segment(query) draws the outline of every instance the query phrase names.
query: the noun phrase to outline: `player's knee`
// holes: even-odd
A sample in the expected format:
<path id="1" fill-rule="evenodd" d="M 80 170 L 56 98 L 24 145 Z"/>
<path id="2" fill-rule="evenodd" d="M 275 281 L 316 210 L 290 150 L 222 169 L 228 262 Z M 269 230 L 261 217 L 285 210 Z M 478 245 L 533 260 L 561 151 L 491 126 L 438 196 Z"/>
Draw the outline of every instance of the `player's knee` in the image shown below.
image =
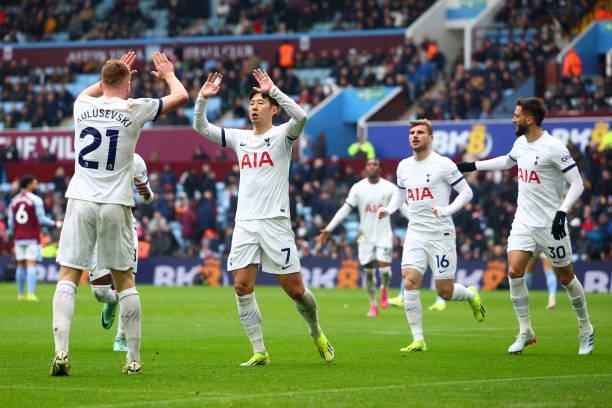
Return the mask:
<path id="1" fill-rule="evenodd" d="M 439 288 L 437 291 L 438 295 L 444 299 L 445 300 L 450 300 L 452 296 L 454 287 L 446 288 L 447 287 L 443 288 Z"/>
<path id="2" fill-rule="evenodd" d="M 296 285 L 285 289 L 286 293 L 293 299 L 300 299 L 304 297 L 305 290 L 304 286 Z"/>
<path id="3" fill-rule="evenodd" d="M 559 281 L 563 286 L 567 286 L 574 278 L 574 275 L 572 271 L 560 270 L 555 271 Z"/>
<path id="4" fill-rule="evenodd" d="M 419 289 L 419 287 L 418 282 L 410 277 L 405 277 L 404 281 L 404 285 L 406 290 L 414 290 Z"/>
<path id="5" fill-rule="evenodd" d="M 509 277 L 513 279 L 520 278 L 524 276 L 525 272 L 524 270 L 520 270 L 513 265 L 509 265 L 508 272 Z"/>
<path id="6" fill-rule="evenodd" d="M 254 290 L 254 285 L 252 284 L 247 283 L 249 282 L 239 280 L 235 280 L 234 282 L 234 286 L 236 294 L 240 296 L 246 295 L 252 293 Z"/>

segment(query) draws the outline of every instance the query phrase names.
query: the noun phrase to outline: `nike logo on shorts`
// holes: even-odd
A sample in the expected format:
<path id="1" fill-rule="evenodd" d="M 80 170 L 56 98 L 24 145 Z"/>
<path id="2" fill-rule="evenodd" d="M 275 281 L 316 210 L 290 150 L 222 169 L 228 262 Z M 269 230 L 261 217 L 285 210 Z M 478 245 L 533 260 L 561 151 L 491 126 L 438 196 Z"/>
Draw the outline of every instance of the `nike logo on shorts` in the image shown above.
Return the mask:
<path id="1" fill-rule="evenodd" d="M 292 266 L 292 264 L 288 265 L 280 268 L 283 270 L 287 270 L 286 269 Z"/>

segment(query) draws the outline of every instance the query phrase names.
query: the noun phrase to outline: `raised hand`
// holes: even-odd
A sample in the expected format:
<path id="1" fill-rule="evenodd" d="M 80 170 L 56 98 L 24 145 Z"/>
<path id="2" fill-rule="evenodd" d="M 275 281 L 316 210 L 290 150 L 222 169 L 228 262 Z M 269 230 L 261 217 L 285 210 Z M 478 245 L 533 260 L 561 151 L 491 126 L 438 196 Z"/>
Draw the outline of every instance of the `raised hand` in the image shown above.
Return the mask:
<path id="1" fill-rule="evenodd" d="M 216 72 L 212 74 L 209 74 L 207 80 L 203 85 L 200 90 L 199 95 L 204 98 L 208 98 L 217 95 L 220 89 L 221 83 L 223 77 L 221 73 Z"/>
<path id="2" fill-rule="evenodd" d="M 165 80 L 169 76 L 174 74 L 174 68 L 171 62 L 170 62 L 165 54 L 158 52 L 153 52 L 153 63 L 156 70 L 150 72 L 157 78 Z"/>
<path id="3" fill-rule="evenodd" d="M 274 85 L 273 81 L 271 79 L 265 71 L 259 68 L 258 68 L 253 71 L 253 75 L 257 81 L 260 87 L 253 87 L 253 90 L 259 93 L 267 94 Z"/>
<path id="4" fill-rule="evenodd" d="M 127 53 L 123 55 L 120 59 L 120 61 L 126 63 L 128 66 L 130 70 L 130 75 L 133 75 L 137 73 L 137 70 L 132 70 L 133 63 L 135 62 L 136 56 L 136 52 L 132 51 L 128 51 Z"/>

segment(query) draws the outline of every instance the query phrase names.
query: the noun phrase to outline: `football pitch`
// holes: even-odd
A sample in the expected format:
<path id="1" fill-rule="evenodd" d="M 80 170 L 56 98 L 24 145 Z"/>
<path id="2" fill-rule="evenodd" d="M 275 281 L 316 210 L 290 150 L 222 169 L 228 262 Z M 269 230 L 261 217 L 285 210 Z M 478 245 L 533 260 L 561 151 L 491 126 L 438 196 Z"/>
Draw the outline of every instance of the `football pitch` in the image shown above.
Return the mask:
<path id="1" fill-rule="evenodd" d="M 263 329 L 271 365 L 258 367 L 240 367 L 251 355 L 251 349 L 238 318 L 232 288 L 140 286 L 139 290 L 143 309 L 142 344 L 143 375 L 129 377 L 122 374 L 125 354 L 111 351 L 116 325 L 110 330 L 102 329 L 99 322 L 101 306 L 92 298 L 90 287 L 80 286 L 71 334 L 71 377 L 51 377 L 49 373 L 53 352 L 51 321 L 54 285 L 38 285 L 39 303 L 17 303 L 15 285 L 1 284 L 0 289 L 0 403 L 2 407 L 32 406 L 45 407 L 110 407 L 146 406 L 165 407 L 237 406 L 378 406 L 503 406 L 522 407 L 611 406 L 612 399 L 612 295 L 592 294 L 587 297 L 592 321 L 596 328 L 594 355 L 578 356 L 577 322 L 564 292 L 559 292 L 557 310 L 545 311 L 546 295 L 543 291 L 531 293 L 532 321 L 539 341 L 519 356 L 508 355 L 506 351 L 517 333 L 517 325 L 507 292 L 482 292 L 487 314 L 484 323 L 476 323 L 467 303 L 450 303 L 444 312 L 426 311 L 436 295 L 426 290 L 421 294 L 424 310 L 424 327 L 428 351 L 401 357 L 398 351 L 412 340 L 402 308 L 382 310 L 378 318 L 367 318 L 367 296 L 363 290 L 315 290 L 323 329 L 336 349 L 336 360 L 328 365 L 321 359 L 307 332 L 307 328 L 291 301 L 279 287 L 258 287 L 256 293 L 263 317 Z"/>

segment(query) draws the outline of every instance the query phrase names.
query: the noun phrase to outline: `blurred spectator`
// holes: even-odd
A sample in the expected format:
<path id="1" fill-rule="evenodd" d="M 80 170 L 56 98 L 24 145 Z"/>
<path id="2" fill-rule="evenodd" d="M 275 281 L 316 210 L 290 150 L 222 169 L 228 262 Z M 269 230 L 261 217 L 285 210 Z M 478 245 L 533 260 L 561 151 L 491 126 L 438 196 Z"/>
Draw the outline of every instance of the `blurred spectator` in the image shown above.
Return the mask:
<path id="1" fill-rule="evenodd" d="M 582 73 L 582 61 L 580 57 L 576 51 L 571 47 L 565 56 L 563 60 L 562 75 L 565 76 L 580 76 Z"/>
<path id="2" fill-rule="evenodd" d="M 372 159 L 376 157 L 375 150 L 372 144 L 368 142 L 362 132 L 359 132 L 358 139 L 355 143 L 351 144 L 348 149 L 348 154 L 352 157 L 360 159 Z"/>

